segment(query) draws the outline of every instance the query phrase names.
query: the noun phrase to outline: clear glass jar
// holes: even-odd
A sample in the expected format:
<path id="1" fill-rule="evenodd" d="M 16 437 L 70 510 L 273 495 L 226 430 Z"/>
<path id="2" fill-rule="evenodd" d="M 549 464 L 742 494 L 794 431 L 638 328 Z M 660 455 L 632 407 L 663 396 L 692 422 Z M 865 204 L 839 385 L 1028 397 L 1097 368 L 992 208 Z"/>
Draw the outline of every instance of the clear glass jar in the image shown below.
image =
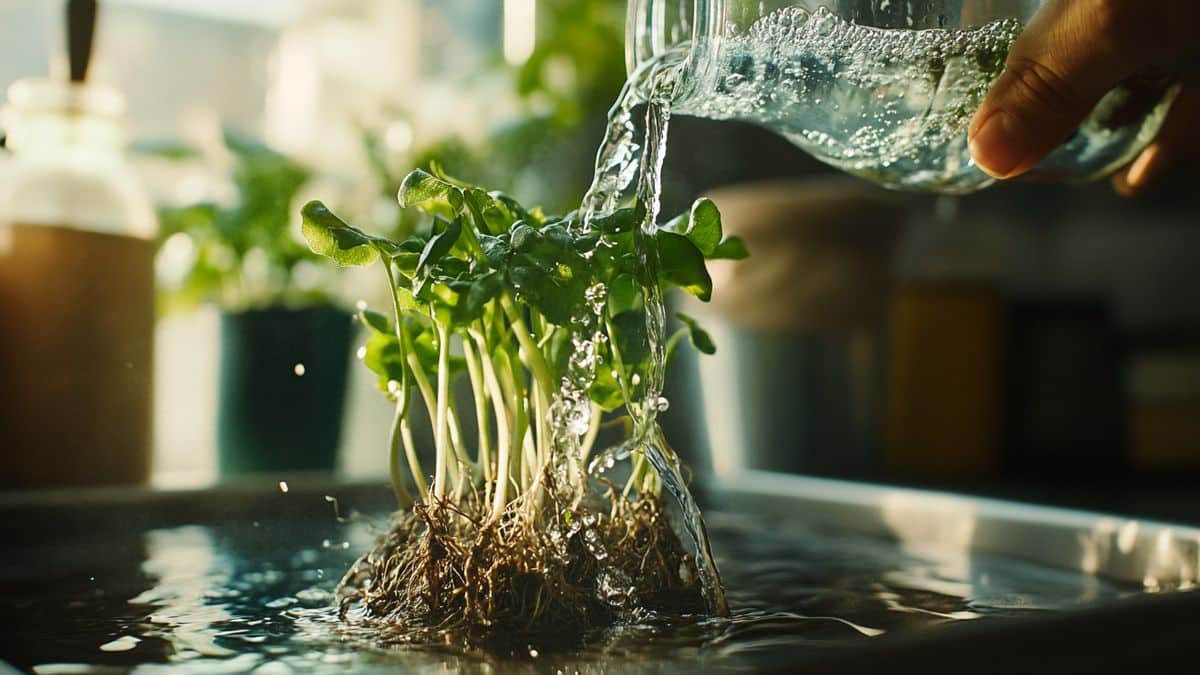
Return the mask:
<path id="1" fill-rule="evenodd" d="M 966 194 L 994 183 L 971 160 L 966 137 L 971 118 L 1004 65 L 1011 43 L 1044 2 L 1037 0 L 630 0 L 626 53 L 631 73 L 654 59 L 677 62 L 673 112 L 715 119 L 735 119 L 767 126 L 825 163 L 891 188 Z M 1056 180 L 1090 180 L 1105 176 L 1132 160 L 1156 135 L 1179 89 L 1163 80 L 1116 89 L 1102 101 L 1074 135 L 1032 174 Z"/>
<path id="2" fill-rule="evenodd" d="M 47 80 L 21 80 L 11 86 L 1 118 L 10 155 L 4 159 L 0 184 L 0 383 L 0 487 L 24 488 L 69 485 L 139 483 L 148 479 L 151 453 L 151 405 L 154 318 L 154 208 L 134 171 L 125 161 L 124 99 L 118 92 L 102 87 Z"/>

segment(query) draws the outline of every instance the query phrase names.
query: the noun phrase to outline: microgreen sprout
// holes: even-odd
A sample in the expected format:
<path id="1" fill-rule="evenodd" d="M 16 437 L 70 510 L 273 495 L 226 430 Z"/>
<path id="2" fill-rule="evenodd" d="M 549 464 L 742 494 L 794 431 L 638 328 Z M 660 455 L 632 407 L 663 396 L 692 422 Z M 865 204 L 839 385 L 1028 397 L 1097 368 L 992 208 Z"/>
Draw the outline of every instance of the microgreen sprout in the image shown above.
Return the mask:
<path id="1" fill-rule="evenodd" d="M 685 586 L 687 559 L 659 511 L 659 483 L 648 479 L 644 460 L 623 487 L 609 485 L 610 510 L 585 503 L 589 482 L 588 466 L 604 413 L 619 416 L 623 408 L 644 404 L 652 356 L 643 336 L 645 289 L 652 284 L 678 287 L 707 302 L 713 290 L 705 259 L 745 257 L 741 241 L 723 236 L 719 213 L 711 201 L 701 198 L 689 212 L 643 236 L 644 209 L 635 205 L 583 224 L 576 213 L 557 218 L 523 206 L 507 195 L 486 191 L 450 178 L 436 166 L 409 174 L 399 191 L 399 203 L 429 215 L 427 231 L 400 242 L 369 234 L 345 222 L 317 201 L 303 208 L 303 234 L 313 251 L 347 267 L 379 264 L 387 278 L 392 300 L 385 313 L 363 308 L 358 315 L 369 333 L 361 361 L 377 375 L 379 388 L 396 407 L 388 446 L 391 482 L 401 506 L 416 518 L 402 518 L 381 548 L 364 558 L 343 584 L 350 600 L 362 600 L 376 614 L 440 625 L 483 626 L 507 617 L 533 628 L 557 621 L 581 622 L 590 614 L 595 595 L 575 587 L 596 586 L 602 573 L 639 575 L 657 591 Z M 576 351 L 573 323 L 581 311 L 598 316 L 587 393 L 592 415 L 577 443 L 564 448 L 552 410 Z M 426 415 L 434 432 L 434 464 L 431 477 L 414 444 L 411 415 Z M 686 338 L 705 354 L 714 352 L 712 340 L 690 317 L 680 316 L 683 326 L 668 342 L 668 353 Z M 463 415 L 451 393 L 459 377 L 469 382 L 475 430 L 462 429 Z M 515 585 L 531 569 L 543 579 L 526 598 Z M 658 255 L 658 279 L 648 278 L 642 256 Z M 497 561 L 469 583 L 471 572 L 485 558 Z M 576 546 L 593 567 L 567 562 Z M 564 592 L 570 587 L 593 600 L 585 601 Z M 458 599 L 428 597 L 438 589 Z"/>

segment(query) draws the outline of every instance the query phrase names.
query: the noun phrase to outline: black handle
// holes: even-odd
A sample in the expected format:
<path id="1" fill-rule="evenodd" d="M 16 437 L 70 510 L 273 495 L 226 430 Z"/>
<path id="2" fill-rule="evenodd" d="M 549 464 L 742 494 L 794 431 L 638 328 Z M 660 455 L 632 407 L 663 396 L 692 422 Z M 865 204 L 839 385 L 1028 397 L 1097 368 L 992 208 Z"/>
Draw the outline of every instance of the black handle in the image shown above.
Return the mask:
<path id="1" fill-rule="evenodd" d="M 85 81 L 90 60 L 94 38 L 97 10 L 97 0 L 67 0 L 67 27 L 68 51 L 70 66 L 70 77 L 73 82 Z"/>

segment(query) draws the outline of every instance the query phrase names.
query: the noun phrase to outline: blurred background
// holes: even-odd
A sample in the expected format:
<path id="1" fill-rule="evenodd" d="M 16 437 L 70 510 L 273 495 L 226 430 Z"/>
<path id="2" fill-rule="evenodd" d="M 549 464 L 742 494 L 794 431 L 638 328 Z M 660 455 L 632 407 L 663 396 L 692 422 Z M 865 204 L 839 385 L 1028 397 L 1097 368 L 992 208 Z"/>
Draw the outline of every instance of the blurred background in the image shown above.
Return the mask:
<path id="1" fill-rule="evenodd" d="M 673 123 L 665 178 L 666 212 L 682 211 L 699 194 L 712 194 L 724 211 L 727 230 L 747 240 L 752 261 L 714 268 L 715 301 L 705 308 L 674 301 L 705 321 L 720 349 L 713 358 L 688 355 L 673 363 L 664 425 L 677 450 L 700 472 L 732 473 L 748 467 L 1048 498 L 1089 487 L 1191 486 L 1200 475 L 1200 208 L 1194 173 L 1179 172 L 1144 198 L 1126 202 L 1104 186 L 1006 185 L 964 199 L 888 194 L 836 174 L 768 131 L 740 124 L 678 118 Z M 395 188 L 407 170 L 437 160 L 452 174 L 560 212 L 573 209 L 587 186 L 605 115 L 624 81 L 624 0 L 107 0 L 100 17 L 90 79 L 124 93 L 131 138 L 128 154 L 159 218 L 154 267 L 157 288 L 150 481 L 157 486 L 192 486 L 249 473 L 334 470 L 351 479 L 384 477 L 390 408 L 367 371 L 352 363 L 359 342 L 347 317 L 359 300 L 378 306 L 383 299 L 375 275 L 334 272 L 308 258 L 295 225 L 300 203 L 318 196 L 365 228 L 394 233 L 412 226 L 394 203 Z M 0 0 L 0 89 L 27 77 L 61 76 L 66 68 L 59 1 Z M 0 182 L 14 162 L 0 153 Z M 296 414 L 298 400 L 315 412 Z"/>

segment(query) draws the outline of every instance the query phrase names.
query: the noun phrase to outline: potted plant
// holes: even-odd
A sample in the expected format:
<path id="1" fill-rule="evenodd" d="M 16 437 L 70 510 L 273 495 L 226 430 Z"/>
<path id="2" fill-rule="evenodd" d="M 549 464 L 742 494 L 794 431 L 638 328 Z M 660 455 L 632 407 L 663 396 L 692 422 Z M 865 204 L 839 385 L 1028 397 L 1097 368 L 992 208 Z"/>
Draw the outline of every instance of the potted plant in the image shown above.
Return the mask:
<path id="1" fill-rule="evenodd" d="M 276 471 L 332 470 L 335 466 L 354 327 L 350 314 L 331 297 L 329 272 L 306 247 L 294 226 L 295 201 L 312 178 L 310 169 L 254 139 L 229 131 L 223 134 L 224 156 L 231 164 L 229 197 L 160 209 L 161 247 L 186 250 L 184 269 L 162 291 L 161 305 L 167 312 L 210 302 L 220 307 L 220 355 L 217 445 L 221 475 Z"/>

